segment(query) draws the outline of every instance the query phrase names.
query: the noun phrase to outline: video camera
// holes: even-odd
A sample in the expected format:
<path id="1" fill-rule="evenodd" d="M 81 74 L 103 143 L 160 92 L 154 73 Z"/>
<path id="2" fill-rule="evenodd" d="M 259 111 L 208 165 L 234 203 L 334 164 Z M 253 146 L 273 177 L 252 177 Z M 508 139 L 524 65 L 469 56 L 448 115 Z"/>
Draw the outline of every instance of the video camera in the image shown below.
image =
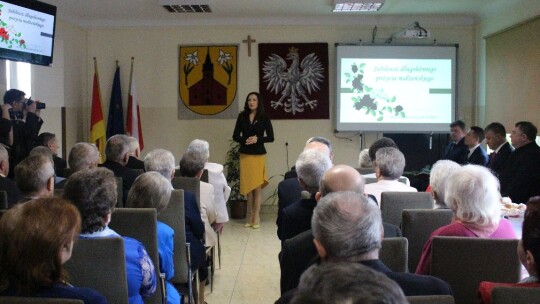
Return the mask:
<path id="1" fill-rule="evenodd" d="M 37 110 L 44 109 L 46 108 L 46 104 L 42 102 L 37 102 L 36 107 Z M 34 103 L 35 102 L 30 96 L 25 102 L 25 106 L 28 106 Z"/>

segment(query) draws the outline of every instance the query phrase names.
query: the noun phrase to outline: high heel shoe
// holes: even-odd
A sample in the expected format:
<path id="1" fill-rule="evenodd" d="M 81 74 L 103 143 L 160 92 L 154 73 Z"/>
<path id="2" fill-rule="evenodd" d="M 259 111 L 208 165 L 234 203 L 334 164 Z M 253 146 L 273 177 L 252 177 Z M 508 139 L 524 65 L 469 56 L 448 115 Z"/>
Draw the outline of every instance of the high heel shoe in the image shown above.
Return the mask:
<path id="1" fill-rule="evenodd" d="M 259 229 L 260 227 L 260 225 L 259 224 L 255 224 L 251 226 L 253 229 Z"/>

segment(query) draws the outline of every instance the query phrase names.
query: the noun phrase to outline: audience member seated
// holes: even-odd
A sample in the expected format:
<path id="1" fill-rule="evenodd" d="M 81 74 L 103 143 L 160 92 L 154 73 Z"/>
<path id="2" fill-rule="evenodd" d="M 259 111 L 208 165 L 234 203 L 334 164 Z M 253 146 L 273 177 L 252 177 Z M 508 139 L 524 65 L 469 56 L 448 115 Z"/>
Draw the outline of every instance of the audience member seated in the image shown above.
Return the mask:
<path id="1" fill-rule="evenodd" d="M 205 226 L 205 245 L 208 247 L 214 247 L 217 243 L 217 234 L 213 227 L 216 220 L 216 213 L 214 201 L 214 190 L 212 185 L 199 180 L 200 188 L 200 214 Z M 184 177 L 189 177 L 199 179 L 203 173 L 204 163 L 204 159 L 199 156 L 201 155 L 190 152 L 187 152 L 182 155 L 180 162 L 180 175 Z"/>
<path id="2" fill-rule="evenodd" d="M 0 191 L 5 191 L 7 195 L 8 203 L 8 208 L 10 208 L 18 202 L 21 198 L 21 194 L 19 189 L 15 181 L 8 177 L 9 169 L 10 167 L 8 151 L 6 149 L 3 145 L 0 145 Z"/>
<path id="3" fill-rule="evenodd" d="M 54 192 L 54 169 L 51 159 L 42 155 L 36 155 L 28 157 L 19 163 L 15 168 L 15 178 L 17 185 L 21 192 L 21 199 L 19 203 L 27 202 L 27 201 L 41 197 L 51 196 Z"/>
<path id="4" fill-rule="evenodd" d="M 374 142 L 370 147 L 368 150 L 369 158 L 371 159 L 373 168 L 375 167 L 376 153 L 379 149 L 384 148 L 392 147 L 393 148 L 399 149 L 395 142 L 390 138 L 384 137 L 382 137 Z M 363 174 L 363 175 L 366 179 L 369 178 L 376 178 L 376 174 L 375 173 L 372 173 L 368 174 Z M 404 179 L 407 186 L 410 186 L 410 180 L 406 177 L 402 176 L 401 175 L 399 179 Z M 380 204 L 380 201 L 377 201 L 378 204 Z"/>
<path id="5" fill-rule="evenodd" d="M 323 197 L 319 202 L 313 213 L 312 226 L 314 242 L 322 264 L 340 262 L 351 264 L 361 264 L 386 275 L 400 286 L 406 296 L 423 295 L 453 294 L 448 284 L 437 278 L 429 276 L 423 276 L 407 273 L 393 272 L 378 259 L 383 235 L 381 214 L 379 208 L 364 195 L 354 192 L 334 192 Z M 297 290 L 290 290 L 280 298 L 277 303 L 289 303 L 289 299 L 295 294 Z"/>
<path id="6" fill-rule="evenodd" d="M 527 209 L 525 213 L 522 232 L 522 237 L 518 244 L 518 248 L 517 249 L 519 258 L 529 275 L 529 277 L 525 278 L 518 283 L 512 284 L 504 283 L 482 282 L 479 288 L 479 292 L 482 304 L 491 304 L 491 294 L 494 287 L 501 286 L 528 287 L 540 287 L 540 279 L 539 281 L 540 268 L 540 197 L 532 197 L 527 204 Z"/>
<path id="7" fill-rule="evenodd" d="M 374 196 L 379 204 L 381 203 L 381 193 L 387 191 L 410 192 L 417 192 L 417 189 L 416 189 L 398 181 L 398 180 L 403 173 L 405 166 L 405 158 L 402 152 L 401 152 L 396 148 L 386 147 L 377 150 L 375 160 L 375 175 L 377 179 L 376 183 L 367 184 L 365 187 L 365 192 Z"/>
<path id="8" fill-rule="evenodd" d="M 231 190 L 223 173 L 223 165 L 217 163 L 207 162 L 210 156 L 209 149 L 209 143 L 203 140 L 195 139 L 190 144 L 187 149 L 188 153 L 194 153 L 200 156 L 204 161 L 204 167 L 208 172 L 208 183 L 214 187 L 214 202 L 216 213 L 216 220 L 213 225 L 213 229 L 218 233 L 222 232 L 224 223 L 228 222 L 229 220 L 226 203 L 228 200 Z"/>
<path id="9" fill-rule="evenodd" d="M 171 185 L 169 180 L 156 172 L 146 172 L 139 176 L 133 184 L 128 195 L 126 207 L 133 208 L 155 208 L 158 214 L 168 206 L 171 194 Z M 174 276 L 173 247 L 174 249 L 174 229 L 163 223 L 157 220 L 157 230 L 160 272 L 165 274 L 166 280 L 167 304 L 176 304 L 181 303 L 180 294 L 175 288 L 173 284 L 169 282 Z"/>
<path id="10" fill-rule="evenodd" d="M 44 156 L 50 159 L 50 160 L 53 165 L 53 170 L 54 168 L 54 160 L 52 152 L 50 149 L 44 146 L 36 146 L 30 151 L 29 156 L 33 156 L 40 155 Z M 65 178 L 57 176 L 55 171 L 55 176 L 54 178 L 55 182 L 55 186 L 65 180 Z"/>
<path id="11" fill-rule="evenodd" d="M 59 147 L 58 145 L 58 141 L 55 134 L 47 132 L 44 132 L 39 135 L 37 139 L 36 146 L 43 146 L 49 148 L 52 153 L 55 171 L 55 174 L 60 177 L 64 177 L 64 170 L 67 166 L 67 162 L 63 159 L 58 156 L 58 151 Z"/>
<path id="12" fill-rule="evenodd" d="M 78 171 L 69 177 L 64 189 L 64 198 L 70 200 L 78 209 L 82 217 L 81 238 L 110 237 L 122 237 L 108 227 L 114 207 L 116 203 L 116 183 L 114 175 L 111 171 L 104 168 L 96 168 Z M 154 266 L 143 245 L 138 241 L 132 238 L 127 237 L 123 237 L 125 250 L 129 304 L 143 304 L 143 298 L 152 295 L 156 289 L 156 273 Z"/>
<path id="13" fill-rule="evenodd" d="M 498 176 L 502 168 L 510 156 L 514 149 L 506 139 L 506 132 L 505 128 L 502 124 L 497 122 L 493 122 L 488 125 L 484 130 L 486 143 L 489 148 L 494 151 L 489 155 L 489 159 L 487 167 L 490 168 L 495 175 Z"/>
<path id="14" fill-rule="evenodd" d="M 125 204 L 129 190 L 134 181 L 140 173 L 135 170 L 125 167 L 130 157 L 130 151 L 129 136 L 119 134 L 113 136 L 108 139 L 105 152 L 106 154 L 106 161 L 101 166 L 106 168 L 112 171 L 116 177 L 121 177 L 123 184 L 123 203 Z"/>
<path id="15" fill-rule="evenodd" d="M 464 159 L 467 157 L 468 149 L 465 143 L 466 125 L 462 120 L 456 120 L 450 124 L 450 141 L 445 150 L 444 159 L 451 160 L 459 164 L 463 163 Z"/>
<path id="16" fill-rule="evenodd" d="M 325 172 L 332 167 L 332 163 L 327 154 L 323 154 L 318 150 L 309 149 L 301 153 L 296 163 L 296 170 L 298 174 L 298 179 L 303 189 L 309 193 L 309 198 L 303 198 L 283 209 L 283 211 L 280 228 L 280 239 L 284 241 L 301 233 L 311 228 L 311 219 L 316 203 L 315 195 L 319 188 L 319 184 L 322 177 Z"/>
<path id="17" fill-rule="evenodd" d="M 81 226 L 81 220 L 78 210 L 68 202 L 62 199 L 54 197 L 42 198 L 23 204 L 19 204 L 5 213 L 0 221 L 0 296 L 9 296 L 76 299 L 82 300 L 86 304 L 96 304 L 107 303 L 106 299 L 96 291 L 87 288 L 75 287 L 66 282 L 67 276 L 63 268 L 63 264 L 70 259 L 74 241 L 77 237 Z"/>
<path id="18" fill-rule="evenodd" d="M 471 237 L 502 239 L 516 239 L 516 235 L 510 223 L 505 219 L 501 219 L 500 208 L 501 199 L 499 191 L 499 183 L 496 177 L 485 167 L 474 165 L 466 165 L 453 173 L 448 179 L 445 191 L 445 201 L 454 214 L 454 219 L 449 225 L 441 227 L 433 232 L 424 246 L 421 258 L 416 270 L 416 274 L 429 274 L 431 266 L 431 249 L 432 241 L 435 236 L 448 236 Z"/>
<path id="19" fill-rule="evenodd" d="M 130 155 L 127 163 L 125 167 L 138 170 L 143 170 L 144 172 L 144 163 L 140 158 L 140 153 L 141 151 L 139 142 L 137 138 L 133 137 L 128 137 L 129 143 L 129 153 Z"/>
<path id="20" fill-rule="evenodd" d="M 488 162 L 488 157 L 486 152 L 482 146 L 480 145 L 484 139 L 484 133 L 482 128 L 476 126 L 472 126 L 466 135 L 464 141 L 468 149 L 468 154 L 464 160 L 463 164 L 474 164 L 484 166 L 486 166 Z"/>
<path id="21" fill-rule="evenodd" d="M 370 169 L 368 168 L 373 168 L 373 164 L 372 160 L 369 155 L 369 149 L 363 149 L 359 154 L 358 164 L 359 168 L 365 168 Z"/>
<path id="22" fill-rule="evenodd" d="M 295 166 L 293 166 L 294 178 L 286 178 L 278 184 L 277 195 L 278 193 L 278 210 L 276 222 L 278 238 L 282 239 L 281 223 L 283 215 L 283 209 L 303 198 L 309 198 L 309 193 L 303 190 L 303 189 L 299 182 Z M 312 137 L 307 140 L 303 151 L 310 150 L 317 150 L 327 155 L 332 162 L 333 159 L 332 146 L 329 140 L 323 137 L 317 137 Z"/>
<path id="23" fill-rule="evenodd" d="M 292 238 L 285 241 L 280 252 L 280 262 L 281 274 L 280 285 L 282 294 L 289 290 L 297 287 L 301 275 L 309 266 L 317 261 L 317 252 L 313 240 L 312 230 L 310 229 Z M 315 197 L 317 201 L 329 193 L 340 191 L 352 191 L 363 195 L 364 191 L 365 181 L 362 175 L 352 167 L 345 165 L 336 165 L 328 170 L 323 176 L 320 183 L 320 187 Z M 402 236 L 400 229 L 394 225 L 383 223 L 384 233 L 385 238 Z"/>
<path id="24" fill-rule="evenodd" d="M 185 221 L 186 237 L 186 242 L 191 244 L 190 249 L 192 263 L 191 267 L 193 271 L 199 270 L 199 278 L 204 288 L 208 273 L 206 265 L 206 253 L 204 244 L 205 230 L 198 207 L 195 193 L 184 190 Z M 148 153 L 144 160 L 146 172 L 155 171 L 171 181 L 175 173 L 175 160 L 173 154 L 169 151 L 162 149 L 155 149 Z M 204 293 L 199 293 L 199 303 L 204 303 Z"/>
<path id="25" fill-rule="evenodd" d="M 523 121 L 517 123 L 512 131 L 510 136 L 512 144 L 515 148 L 499 173 L 499 178 L 501 182 L 501 195 L 510 197 L 514 203 L 526 203 L 531 197 L 540 195 L 540 166 L 540 148 L 535 141 L 537 133 L 537 128 L 530 122 Z"/>
<path id="26" fill-rule="evenodd" d="M 382 273 L 361 264 L 339 263 L 325 263 L 310 267 L 302 276 L 297 293 L 291 301 L 292 304 L 329 304 L 340 303 L 363 304 L 404 304 L 409 303 L 399 285 Z"/>
<path id="27" fill-rule="evenodd" d="M 456 171 L 462 166 L 450 160 L 438 160 L 432 167 L 430 174 L 430 187 L 433 198 L 435 203 L 434 209 L 448 209 L 449 207 L 445 202 L 445 189 L 449 176 Z"/>

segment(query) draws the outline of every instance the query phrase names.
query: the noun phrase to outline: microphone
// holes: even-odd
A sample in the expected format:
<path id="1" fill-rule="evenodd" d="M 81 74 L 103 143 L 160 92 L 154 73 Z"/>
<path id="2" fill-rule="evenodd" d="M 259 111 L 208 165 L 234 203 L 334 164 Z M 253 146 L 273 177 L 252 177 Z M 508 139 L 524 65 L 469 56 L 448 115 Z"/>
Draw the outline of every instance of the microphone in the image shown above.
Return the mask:
<path id="1" fill-rule="evenodd" d="M 286 152 L 286 160 L 287 170 L 289 170 L 289 161 L 288 146 L 288 142 L 285 142 Z"/>

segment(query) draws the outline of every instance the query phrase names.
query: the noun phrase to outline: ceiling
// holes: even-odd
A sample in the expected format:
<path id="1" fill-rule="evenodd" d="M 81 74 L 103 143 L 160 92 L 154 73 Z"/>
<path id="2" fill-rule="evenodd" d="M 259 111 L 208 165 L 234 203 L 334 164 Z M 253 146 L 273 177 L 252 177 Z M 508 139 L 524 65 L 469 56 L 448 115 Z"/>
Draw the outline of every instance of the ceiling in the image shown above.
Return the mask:
<path id="1" fill-rule="evenodd" d="M 387 0 L 379 12 L 369 13 L 332 13 L 333 0 L 209 0 L 212 13 L 169 13 L 159 4 L 159 0 L 40 0 L 57 6 L 59 19 L 74 23 L 86 27 L 113 26 L 149 26 L 172 25 L 258 25 L 281 24 L 337 24 L 354 22 L 356 24 L 378 21 L 383 23 L 387 20 L 409 16 L 421 16 L 443 22 L 450 17 L 455 18 L 468 18 L 473 24 L 482 18 L 502 12 L 506 9 L 511 9 L 519 0 Z M 458 21 L 463 25 L 463 20 Z"/>

